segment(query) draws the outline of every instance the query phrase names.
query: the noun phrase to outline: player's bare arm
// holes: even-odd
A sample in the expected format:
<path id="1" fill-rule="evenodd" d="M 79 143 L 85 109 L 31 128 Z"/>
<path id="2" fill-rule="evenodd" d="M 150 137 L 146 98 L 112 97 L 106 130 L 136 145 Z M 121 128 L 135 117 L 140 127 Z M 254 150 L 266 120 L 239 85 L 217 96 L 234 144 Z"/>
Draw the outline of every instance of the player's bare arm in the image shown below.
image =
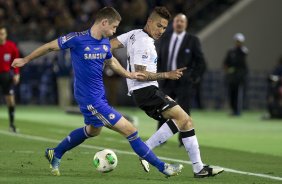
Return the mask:
<path id="1" fill-rule="evenodd" d="M 111 47 L 111 51 L 115 49 L 122 48 L 125 46 L 116 38 L 114 38 L 110 40 Z"/>
<path id="2" fill-rule="evenodd" d="M 12 66 L 13 67 L 20 67 L 24 66 L 24 65 L 32 60 L 37 58 L 50 52 L 60 50 L 57 39 L 43 45 L 36 49 L 30 54 L 27 56 L 23 58 L 18 58 L 13 61 Z"/>
<path id="3" fill-rule="evenodd" d="M 116 73 L 126 78 L 135 79 L 141 80 L 145 78 L 145 75 L 143 73 L 137 72 L 129 72 L 122 67 L 119 62 L 115 57 L 113 57 L 110 59 L 105 61 L 108 66 Z"/>
<path id="4" fill-rule="evenodd" d="M 171 71 L 167 72 L 163 72 L 155 73 L 146 71 L 146 66 L 140 65 L 136 65 L 135 63 L 134 67 L 136 72 L 140 72 L 144 74 L 145 74 L 145 78 L 140 80 L 141 81 L 151 81 L 167 79 L 174 80 L 178 80 L 183 74 L 183 70 L 184 70 L 188 69 L 185 67 L 181 68 Z"/>

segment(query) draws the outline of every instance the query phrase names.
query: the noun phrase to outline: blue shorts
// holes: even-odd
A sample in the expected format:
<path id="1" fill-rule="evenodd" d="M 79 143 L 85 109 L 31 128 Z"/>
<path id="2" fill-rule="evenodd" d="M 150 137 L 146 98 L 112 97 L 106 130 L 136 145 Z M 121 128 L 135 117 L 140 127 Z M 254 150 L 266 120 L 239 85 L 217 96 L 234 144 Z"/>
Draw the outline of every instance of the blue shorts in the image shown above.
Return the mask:
<path id="1" fill-rule="evenodd" d="M 106 103 L 101 103 L 97 106 L 96 106 L 93 104 L 92 104 L 85 106 L 80 106 L 80 110 L 84 116 L 84 121 L 86 125 L 90 125 L 89 124 L 97 128 L 102 126 L 111 127 L 115 125 L 120 119 L 123 116 L 113 108 Z"/>

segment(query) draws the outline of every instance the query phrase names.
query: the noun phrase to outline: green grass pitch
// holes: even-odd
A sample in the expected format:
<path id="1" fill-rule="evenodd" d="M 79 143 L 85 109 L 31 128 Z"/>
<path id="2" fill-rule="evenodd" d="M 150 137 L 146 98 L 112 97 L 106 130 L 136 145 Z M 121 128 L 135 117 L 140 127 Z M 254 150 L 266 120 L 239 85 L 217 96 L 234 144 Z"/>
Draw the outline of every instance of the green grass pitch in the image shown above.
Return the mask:
<path id="1" fill-rule="evenodd" d="M 212 178 L 196 179 L 194 178 L 188 157 L 183 147 L 179 149 L 176 136 L 170 139 L 168 143 L 154 150 L 159 157 L 167 162 L 181 162 L 184 166 L 182 173 L 178 176 L 167 179 L 155 169 L 151 167 L 150 173 L 145 173 L 139 164 L 137 156 L 133 153 L 125 138 L 114 132 L 104 128 L 100 136 L 86 141 L 80 146 L 65 154 L 61 166 L 61 177 L 52 177 L 47 160 L 43 157 L 45 148 L 53 147 L 71 131 L 76 128 L 83 126 L 83 118 L 79 115 L 66 114 L 63 110 L 58 107 L 32 106 L 18 106 L 16 113 L 16 123 L 20 133 L 16 134 L 8 133 L 8 117 L 6 107 L 2 106 L 0 110 L 0 184 L 58 183 L 63 184 L 67 183 L 100 184 L 137 184 L 182 183 L 196 184 L 200 183 L 213 184 L 263 184 L 282 183 L 282 120 L 261 120 L 262 112 L 246 112 L 240 117 L 230 117 L 226 111 L 198 111 L 194 110 L 192 116 L 200 146 L 202 158 L 205 163 L 224 167 L 226 171 L 220 175 Z M 109 148 L 115 150 L 119 161 L 117 168 L 112 172 L 103 174 L 96 171 L 92 165 L 92 159 L 96 151 L 102 148 Z M 117 108 L 123 113 L 131 115 L 138 119 L 138 127 L 141 138 L 145 140 L 155 131 L 157 123 L 135 108 Z"/>

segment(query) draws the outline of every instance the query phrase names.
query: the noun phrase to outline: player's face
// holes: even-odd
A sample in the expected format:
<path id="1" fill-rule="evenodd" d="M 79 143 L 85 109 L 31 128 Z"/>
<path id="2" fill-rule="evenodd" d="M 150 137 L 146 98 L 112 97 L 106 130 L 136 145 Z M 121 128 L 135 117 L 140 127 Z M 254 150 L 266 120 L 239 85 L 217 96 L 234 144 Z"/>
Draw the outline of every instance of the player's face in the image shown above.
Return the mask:
<path id="1" fill-rule="evenodd" d="M 168 23 L 168 20 L 165 19 L 160 17 L 156 17 L 158 18 L 154 18 L 156 19 L 154 20 L 151 19 L 149 22 L 149 28 L 150 34 L 153 38 L 154 39 L 156 40 L 160 38 L 165 31 L 167 27 Z"/>
<path id="2" fill-rule="evenodd" d="M 120 21 L 115 21 L 112 23 L 110 25 L 108 20 L 105 24 L 104 31 L 103 37 L 104 35 L 104 37 L 108 37 L 113 36 L 113 35 L 116 31 L 116 30 L 119 25 Z"/>
<path id="3" fill-rule="evenodd" d="M 187 26 L 187 19 L 185 15 L 178 15 L 174 18 L 173 23 L 173 30 L 178 33 L 180 33 L 186 30 Z"/>
<path id="4" fill-rule="evenodd" d="M 0 43 L 1 43 L 5 42 L 7 37 L 7 33 L 5 28 L 1 28 L 3 29 L 0 29 Z"/>

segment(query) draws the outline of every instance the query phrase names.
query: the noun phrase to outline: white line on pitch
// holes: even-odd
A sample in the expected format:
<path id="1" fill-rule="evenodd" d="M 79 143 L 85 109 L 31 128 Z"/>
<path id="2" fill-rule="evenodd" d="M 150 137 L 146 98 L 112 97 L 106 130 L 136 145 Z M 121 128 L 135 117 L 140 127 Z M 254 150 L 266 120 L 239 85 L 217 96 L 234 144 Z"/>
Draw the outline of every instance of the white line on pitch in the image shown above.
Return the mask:
<path id="1" fill-rule="evenodd" d="M 46 138 L 38 136 L 35 136 L 23 134 L 17 134 L 5 131 L 0 130 L 0 134 L 17 137 L 23 138 L 31 140 L 43 141 L 46 142 L 58 143 L 61 141 L 59 140 Z M 264 174 L 254 173 L 241 171 L 228 168 L 224 168 L 225 171 L 227 172 L 239 174 L 248 175 L 265 178 L 282 181 L 282 177 L 272 176 Z M 159 156 L 159 158 L 163 160 L 177 162 L 181 163 L 190 164 L 191 166 L 191 163 L 192 162 L 183 160 L 164 157 Z M 80 147 L 94 149 L 99 149 L 97 150 L 105 149 L 105 147 L 94 146 L 90 145 L 86 145 L 82 144 L 84 145 L 80 145 Z M 133 152 L 125 151 L 113 149 L 116 152 L 122 154 L 133 155 L 137 155 Z"/>

